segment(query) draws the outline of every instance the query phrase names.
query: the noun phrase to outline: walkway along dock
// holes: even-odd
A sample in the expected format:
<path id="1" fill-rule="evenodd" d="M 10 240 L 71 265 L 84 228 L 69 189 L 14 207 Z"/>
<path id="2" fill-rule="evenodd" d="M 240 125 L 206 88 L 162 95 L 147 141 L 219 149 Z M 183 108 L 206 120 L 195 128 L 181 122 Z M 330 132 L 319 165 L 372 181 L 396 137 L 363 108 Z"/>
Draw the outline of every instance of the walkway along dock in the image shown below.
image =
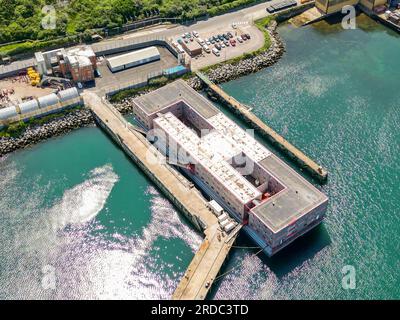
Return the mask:
<path id="1" fill-rule="evenodd" d="M 196 72 L 196 74 L 212 92 L 216 94 L 220 99 L 224 103 L 238 114 L 254 129 L 263 136 L 268 138 L 271 142 L 278 145 L 286 154 L 292 158 L 321 182 L 326 182 L 328 174 L 327 170 L 323 168 L 311 159 L 301 151 L 290 143 L 275 131 L 258 118 L 254 113 L 252 113 L 248 107 L 242 104 L 222 90 L 219 86 L 215 84 L 204 74 L 200 72 Z"/>
<path id="2" fill-rule="evenodd" d="M 177 208 L 181 210 L 197 229 L 204 232 L 205 238 L 173 295 L 173 299 L 205 299 L 208 292 L 238 235 L 240 227 L 232 234 L 228 235 L 221 230 L 216 216 L 208 209 L 206 200 L 190 181 L 169 165 L 162 154 L 132 125 L 110 104 L 94 93 L 86 91 L 82 94 L 85 104 L 91 109 L 96 121 L 115 141 L 126 153 L 148 176 Z M 164 161 L 154 161 L 154 159 L 161 159 Z"/>

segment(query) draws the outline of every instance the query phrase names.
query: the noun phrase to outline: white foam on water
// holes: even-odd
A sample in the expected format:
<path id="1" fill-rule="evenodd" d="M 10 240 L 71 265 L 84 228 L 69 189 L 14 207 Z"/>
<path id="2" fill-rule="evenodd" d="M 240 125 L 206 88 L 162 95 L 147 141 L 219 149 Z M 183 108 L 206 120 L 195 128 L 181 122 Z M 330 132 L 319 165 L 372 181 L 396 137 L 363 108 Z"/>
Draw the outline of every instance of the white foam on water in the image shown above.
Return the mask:
<path id="1" fill-rule="evenodd" d="M 91 221 L 103 208 L 115 184 L 118 180 L 118 175 L 114 173 L 111 165 L 107 165 L 93 169 L 90 171 L 88 179 L 72 188 L 64 192 L 63 197 L 52 207 L 48 211 L 54 229 L 62 229 L 69 224 L 76 225 L 80 225 Z"/>

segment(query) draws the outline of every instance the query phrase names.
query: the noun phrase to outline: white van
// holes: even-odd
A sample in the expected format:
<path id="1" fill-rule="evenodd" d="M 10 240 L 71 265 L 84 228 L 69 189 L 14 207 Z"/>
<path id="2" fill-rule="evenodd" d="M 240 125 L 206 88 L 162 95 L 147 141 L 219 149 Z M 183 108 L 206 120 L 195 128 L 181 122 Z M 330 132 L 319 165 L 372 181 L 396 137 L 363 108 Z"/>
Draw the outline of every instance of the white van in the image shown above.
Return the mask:
<path id="1" fill-rule="evenodd" d="M 213 48 L 212 51 L 214 54 L 215 55 L 218 57 L 220 56 L 220 52 L 217 50 L 219 49 Z"/>
<path id="2" fill-rule="evenodd" d="M 197 37 L 197 41 L 200 45 L 204 46 L 202 45 L 205 45 L 205 43 L 203 39 L 199 37 L 198 39 Z"/>
<path id="3" fill-rule="evenodd" d="M 209 47 L 205 44 L 204 46 L 203 44 L 203 48 L 206 53 L 210 53 L 211 51 Z"/>
<path id="4" fill-rule="evenodd" d="M 181 45 L 179 44 L 178 43 L 177 48 L 178 52 L 182 54 L 185 52 Z"/>
<path id="5" fill-rule="evenodd" d="M 225 226 L 224 227 L 225 232 L 227 232 L 227 233 L 234 229 L 236 225 L 236 223 L 235 222 L 231 222 L 229 223 Z"/>

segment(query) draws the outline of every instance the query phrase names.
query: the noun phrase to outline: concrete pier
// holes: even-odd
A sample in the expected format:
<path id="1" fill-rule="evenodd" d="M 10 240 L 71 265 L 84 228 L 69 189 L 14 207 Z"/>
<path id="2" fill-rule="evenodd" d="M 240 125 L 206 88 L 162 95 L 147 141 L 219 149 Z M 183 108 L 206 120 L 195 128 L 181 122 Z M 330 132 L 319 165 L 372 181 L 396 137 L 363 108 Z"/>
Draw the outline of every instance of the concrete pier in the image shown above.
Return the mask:
<path id="1" fill-rule="evenodd" d="M 199 230 L 204 232 L 205 239 L 194 257 L 174 294 L 172 299 L 205 299 L 210 288 L 237 237 L 238 233 L 227 235 L 220 229 L 218 220 L 212 212 L 208 209 L 206 200 L 190 181 L 169 165 L 162 154 L 151 145 L 149 141 L 128 122 L 122 116 L 112 105 L 94 93 L 86 91 L 83 95 L 85 104 L 91 109 L 96 121 L 115 141 L 126 153 L 148 176 L 161 190 L 167 197 L 194 225 Z"/>
<path id="2" fill-rule="evenodd" d="M 207 76 L 200 72 L 196 72 L 196 75 L 206 84 L 209 89 L 238 114 L 260 134 L 268 138 L 272 143 L 276 144 L 286 153 L 315 177 L 321 182 L 325 182 L 327 179 L 328 173 L 326 169 L 319 165 L 297 148 L 268 126 L 253 113 L 252 113 L 248 107 L 242 104 L 222 90 L 219 86 L 213 83 Z"/>

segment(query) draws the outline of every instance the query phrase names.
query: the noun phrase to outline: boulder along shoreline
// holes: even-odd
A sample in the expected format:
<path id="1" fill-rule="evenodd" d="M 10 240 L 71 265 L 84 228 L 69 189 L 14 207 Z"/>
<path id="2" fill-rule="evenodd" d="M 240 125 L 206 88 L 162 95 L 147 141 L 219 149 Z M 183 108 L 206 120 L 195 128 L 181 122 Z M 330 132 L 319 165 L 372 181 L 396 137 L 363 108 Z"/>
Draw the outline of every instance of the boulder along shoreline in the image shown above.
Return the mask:
<path id="1" fill-rule="evenodd" d="M 76 129 L 94 124 L 94 118 L 89 109 L 81 108 L 72 111 L 58 118 L 54 118 L 43 124 L 37 125 L 29 125 L 21 135 L 17 137 L 0 137 L 0 157 L 19 149 L 27 147 L 36 143 L 53 137 L 62 135 Z M 285 50 L 284 44 L 276 30 L 277 26 L 277 21 L 272 21 L 266 28 L 270 38 L 271 44 L 268 50 L 257 55 L 242 59 L 238 62 L 232 63 L 227 62 L 217 67 L 209 69 L 206 73 L 210 80 L 217 84 L 230 81 L 238 78 L 258 71 L 274 64 L 281 58 Z M 123 114 L 128 114 L 132 112 L 132 100 L 136 97 L 150 91 L 149 89 L 145 89 L 134 96 L 125 99 L 121 102 L 113 105 Z M 196 90 L 203 90 L 203 85 L 200 79 L 195 76 L 187 80 L 188 84 Z"/>

